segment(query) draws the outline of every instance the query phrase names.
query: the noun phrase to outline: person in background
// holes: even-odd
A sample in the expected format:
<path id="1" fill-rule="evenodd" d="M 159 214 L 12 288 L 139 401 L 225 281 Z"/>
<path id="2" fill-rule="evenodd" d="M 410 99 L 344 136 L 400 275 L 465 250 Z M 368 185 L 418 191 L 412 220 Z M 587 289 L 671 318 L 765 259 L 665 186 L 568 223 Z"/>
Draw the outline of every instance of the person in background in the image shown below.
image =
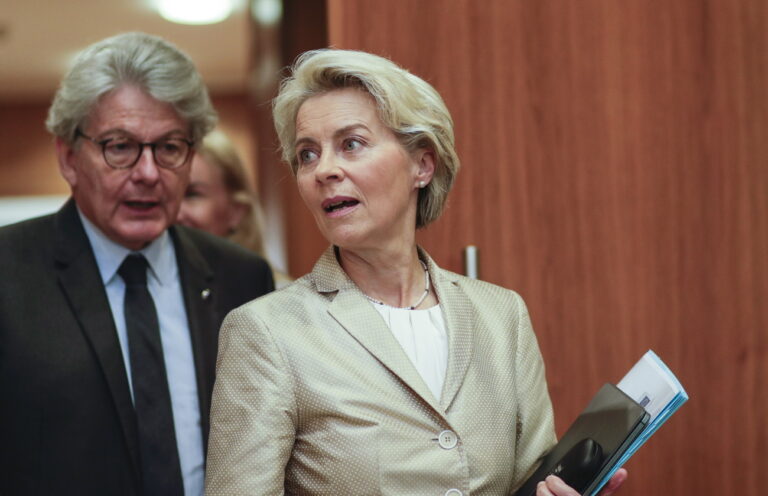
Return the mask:
<path id="1" fill-rule="evenodd" d="M 63 79 L 50 107 L 46 125 L 54 137 L 60 172 L 71 188 L 71 197 L 57 213 L 0 228 L 0 408 L 0 493 L 4 496 L 71 495 L 202 496 L 211 396 L 220 323 L 228 311 L 273 289 L 272 273 L 262 257 L 210 234 L 173 225 L 190 175 L 190 163 L 196 148 L 218 120 L 205 87 L 191 60 L 168 41 L 142 33 L 127 33 L 101 40 L 83 50 Z"/>
<path id="2" fill-rule="evenodd" d="M 206 136 L 192 160 L 190 183 L 187 187 L 178 216 L 178 222 L 183 225 L 200 229 L 216 235 L 225 237 L 265 257 L 262 233 L 262 216 L 257 197 L 251 185 L 242 161 L 233 143 L 222 131 L 215 130 Z M 279 271 L 273 271 L 277 289 L 283 287 L 292 281 L 290 277 Z"/>
<path id="3" fill-rule="evenodd" d="M 311 272 L 284 289 L 236 309 L 223 322 L 213 399 L 206 491 L 207 496 L 302 494 L 489 495 L 513 494 L 555 442 L 552 410 L 541 356 L 525 304 L 516 292 L 444 270 L 415 242 L 416 231 L 439 218 L 460 164 L 454 148 L 453 121 L 442 99 L 432 86 L 385 58 L 363 52 L 330 49 L 307 52 L 298 59 L 273 104 L 273 114 L 285 161 L 290 164 L 301 196 L 330 245 Z M 538 487 L 539 496 L 571 496 L 577 493 L 552 476 Z M 602 494 L 612 494 L 627 475 L 622 469 Z"/>

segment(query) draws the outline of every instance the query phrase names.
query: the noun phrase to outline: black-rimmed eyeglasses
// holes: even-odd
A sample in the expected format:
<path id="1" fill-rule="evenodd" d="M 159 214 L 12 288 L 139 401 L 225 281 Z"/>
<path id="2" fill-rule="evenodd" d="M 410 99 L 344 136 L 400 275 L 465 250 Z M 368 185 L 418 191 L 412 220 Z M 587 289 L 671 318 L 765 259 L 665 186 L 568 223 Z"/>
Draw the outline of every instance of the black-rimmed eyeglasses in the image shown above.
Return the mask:
<path id="1" fill-rule="evenodd" d="M 138 161 L 146 146 L 150 146 L 156 165 L 168 169 L 175 169 L 181 167 L 189 160 L 194 146 L 194 142 L 183 138 L 176 137 L 161 139 L 154 142 L 141 142 L 128 136 L 115 137 L 97 140 L 76 129 L 76 137 L 84 138 L 101 147 L 105 163 L 115 169 L 127 169 L 133 167 Z"/>

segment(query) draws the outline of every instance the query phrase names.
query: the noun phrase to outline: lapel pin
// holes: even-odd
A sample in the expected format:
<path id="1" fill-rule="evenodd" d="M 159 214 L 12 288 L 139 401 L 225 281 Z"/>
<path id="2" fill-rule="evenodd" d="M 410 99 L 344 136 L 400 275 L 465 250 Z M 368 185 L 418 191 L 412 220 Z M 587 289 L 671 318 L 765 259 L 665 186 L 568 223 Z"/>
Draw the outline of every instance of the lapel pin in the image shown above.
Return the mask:
<path id="1" fill-rule="evenodd" d="M 203 290 L 202 289 L 201 296 L 203 300 L 207 300 L 211 293 L 211 290 L 207 288 Z"/>

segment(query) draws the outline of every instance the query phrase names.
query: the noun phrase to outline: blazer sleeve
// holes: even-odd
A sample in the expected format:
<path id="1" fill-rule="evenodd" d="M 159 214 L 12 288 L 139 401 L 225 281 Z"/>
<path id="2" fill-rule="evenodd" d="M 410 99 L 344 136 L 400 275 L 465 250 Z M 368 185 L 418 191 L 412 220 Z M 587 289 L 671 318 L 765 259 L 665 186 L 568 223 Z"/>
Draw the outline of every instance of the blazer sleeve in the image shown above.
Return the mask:
<path id="1" fill-rule="evenodd" d="M 254 304 L 249 304 L 230 313 L 222 324 L 217 363 L 217 376 L 212 397 L 211 426 L 206 474 L 206 496 L 269 495 L 284 495 L 284 477 L 286 465 L 290 457 L 295 436 L 296 413 L 293 382 L 285 358 L 265 325 L 256 315 Z"/>
<path id="2" fill-rule="evenodd" d="M 556 442 L 553 412 L 546 381 L 544 364 L 532 326 L 527 308 L 522 298 L 515 293 L 519 311 L 517 335 L 518 341 L 516 363 L 517 388 L 520 399 L 517 420 L 517 447 L 514 480 L 521 484 L 537 467 L 540 460 Z"/>

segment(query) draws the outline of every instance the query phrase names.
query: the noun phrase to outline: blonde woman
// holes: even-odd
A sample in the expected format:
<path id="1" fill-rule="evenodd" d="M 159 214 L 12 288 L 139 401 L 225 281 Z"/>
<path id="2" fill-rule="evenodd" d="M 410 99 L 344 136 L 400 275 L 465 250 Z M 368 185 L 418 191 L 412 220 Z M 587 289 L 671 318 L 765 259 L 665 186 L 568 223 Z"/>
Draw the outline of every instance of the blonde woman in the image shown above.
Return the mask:
<path id="1" fill-rule="evenodd" d="M 440 96 L 429 84 L 386 59 L 359 51 L 321 50 L 301 55 L 274 103 L 274 118 L 284 157 L 293 170 L 301 196 L 330 245 L 310 273 L 283 290 L 232 311 L 223 325 L 213 403 L 206 495 L 489 495 L 512 494 L 556 440 L 542 360 L 523 299 L 515 292 L 441 269 L 415 241 L 416 230 L 438 219 L 459 166 L 454 144 L 452 119 Z M 572 496 L 575 492 L 554 477 L 541 485 L 539 495 Z"/>
<path id="2" fill-rule="evenodd" d="M 227 238 L 265 257 L 262 234 L 262 218 L 257 196 L 251 185 L 241 158 L 233 143 L 222 131 L 216 130 L 206 136 L 192 160 L 190 179 L 182 202 L 177 221 L 183 225 L 200 229 Z M 282 288 L 292 281 L 289 276 L 279 271 L 273 271 L 276 288 Z"/>

